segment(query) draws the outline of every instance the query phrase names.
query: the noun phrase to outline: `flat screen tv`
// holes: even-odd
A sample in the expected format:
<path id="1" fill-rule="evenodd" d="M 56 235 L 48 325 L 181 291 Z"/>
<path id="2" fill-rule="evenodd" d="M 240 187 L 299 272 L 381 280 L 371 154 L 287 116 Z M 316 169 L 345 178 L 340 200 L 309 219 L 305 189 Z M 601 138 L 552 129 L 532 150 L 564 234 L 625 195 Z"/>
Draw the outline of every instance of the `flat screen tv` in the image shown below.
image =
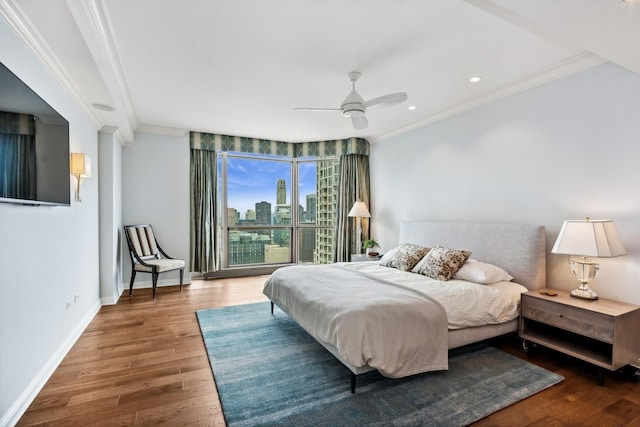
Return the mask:
<path id="1" fill-rule="evenodd" d="M 34 205 L 70 205 L 70 187 L 69 122 L 58 113 L 0 62 L 0 202 L 4 202 Z"/>

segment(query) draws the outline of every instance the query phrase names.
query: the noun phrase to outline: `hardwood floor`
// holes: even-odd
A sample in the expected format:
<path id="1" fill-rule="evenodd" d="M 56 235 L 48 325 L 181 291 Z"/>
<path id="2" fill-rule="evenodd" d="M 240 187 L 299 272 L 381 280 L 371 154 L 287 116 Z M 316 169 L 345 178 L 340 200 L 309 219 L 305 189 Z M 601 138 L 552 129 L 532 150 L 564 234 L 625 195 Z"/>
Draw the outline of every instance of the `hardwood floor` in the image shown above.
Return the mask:
<path id="1" fill-rule="evenodd" d="M 117 305 L 102 308 L 60 365 L 19 422 L 19 426 L 42 425 L 98 425 L 163 424 L 171 426 L 202 426 L 225 425 L 208 360 L 195 315 L 195 310 L 262 301 L 266 300 L 261 291 L 266 275 L 252 278 L 221 279 L 209 281 L 195 281 L 180 292 L 177 286 L 159 288 L 157 300 L 151 299 L 151 289 L 134 290 L 134 296 L 123 295 Z M 603 388 L 596 384 L 596 372 L 593 367 L 544 349 L 528 355 L 522 351 L 517 337 L 511 336 L 492 341 L 498 348 L 564 376 L 565 381 L 530 398 L 502 410 L 474 425 L 483 426 L 640 426 L 640 383 L 635 383 L 616 373 L 607 374 Z"/>

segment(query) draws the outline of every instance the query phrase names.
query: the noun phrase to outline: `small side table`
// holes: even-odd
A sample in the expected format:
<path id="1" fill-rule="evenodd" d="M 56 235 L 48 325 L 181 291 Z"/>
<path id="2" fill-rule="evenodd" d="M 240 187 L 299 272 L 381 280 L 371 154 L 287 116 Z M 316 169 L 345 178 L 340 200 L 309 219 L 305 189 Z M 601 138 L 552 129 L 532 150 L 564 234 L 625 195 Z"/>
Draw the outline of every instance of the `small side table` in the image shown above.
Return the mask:
<path id="1" fill-rule="evenodd" d="M 381 256 L 377 255 L 378 256 L 371 256 L 364 254 L 351 254 L 350 261 L 353 262 L 362 262 L 377 261 L 381 259 Z"/>
<path id="2" fill-rule="evenodd" d="M 523 345 L 526 351 L 530 341 L 585 361 L 599 367 L 599 385 L 604 381 L 602 369 L 614 371 L 637 362 L 640 352 L 640 340 L 637 333 L 637 326 L 640 322 L 640 306 L 601 298 L 593 301 L 571 297 L 568 292 L 561 290 L 549 290 L 556 294 L 552 296 L 533 291 L 522 294 L 521 300 L 520 337 L 524 340 Z M 634 367 L 633 378 L 639 378 L 638 369 Z"/>

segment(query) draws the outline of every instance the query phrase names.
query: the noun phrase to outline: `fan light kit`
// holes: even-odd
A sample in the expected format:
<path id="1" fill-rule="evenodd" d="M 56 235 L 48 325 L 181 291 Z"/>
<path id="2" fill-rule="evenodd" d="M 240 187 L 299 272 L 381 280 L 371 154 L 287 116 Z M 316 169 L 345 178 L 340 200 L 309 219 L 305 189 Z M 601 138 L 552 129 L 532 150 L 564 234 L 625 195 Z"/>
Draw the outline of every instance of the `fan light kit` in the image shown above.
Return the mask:
<path id="1" fill-rule="evenodd" d="M 294 108 L 294 110 L 301 111 L 338 111 L 344 116 L 352 120 L 353 127 L 357 130 L 368 128 L 368 121 L 365 115 L 368 108 L 375 108 L 395 105 L 403 102 L 407 100 L 407 94 L 403 92 L 389 94 L 366 101 L 357 93 L 355 86 L 356 82 L 361 76 L 360 72 L 353 71 L 347 75 L 352 83 L 352 90 L 347 96 L 341 104 L 339 108 Z"/>

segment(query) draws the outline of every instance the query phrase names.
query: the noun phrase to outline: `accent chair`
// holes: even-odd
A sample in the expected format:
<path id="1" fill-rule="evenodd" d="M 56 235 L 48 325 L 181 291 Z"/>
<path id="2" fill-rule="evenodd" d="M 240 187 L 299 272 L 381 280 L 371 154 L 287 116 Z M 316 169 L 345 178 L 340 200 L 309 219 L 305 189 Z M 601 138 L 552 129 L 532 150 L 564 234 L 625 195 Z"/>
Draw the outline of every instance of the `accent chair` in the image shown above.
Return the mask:
<path id="1" fill-rule="evenodd" d="M 132 271 L 130 283 L 129 295 L 132 295 L 133 285 L 137 272 L 150 273 L 152 276 L 153 298 L 156 299 L 156 292 L 158 277 L 160 273 L 177 270 L 179 270 L 180 276 L 180 291 L 182 290 L 185 261 L 171 257 L 161 248 L 156 239 L 151 225 L 147 224 L 141 225 L 125 225 L 124 229 L 129 249 L 132 266 Z"/>

